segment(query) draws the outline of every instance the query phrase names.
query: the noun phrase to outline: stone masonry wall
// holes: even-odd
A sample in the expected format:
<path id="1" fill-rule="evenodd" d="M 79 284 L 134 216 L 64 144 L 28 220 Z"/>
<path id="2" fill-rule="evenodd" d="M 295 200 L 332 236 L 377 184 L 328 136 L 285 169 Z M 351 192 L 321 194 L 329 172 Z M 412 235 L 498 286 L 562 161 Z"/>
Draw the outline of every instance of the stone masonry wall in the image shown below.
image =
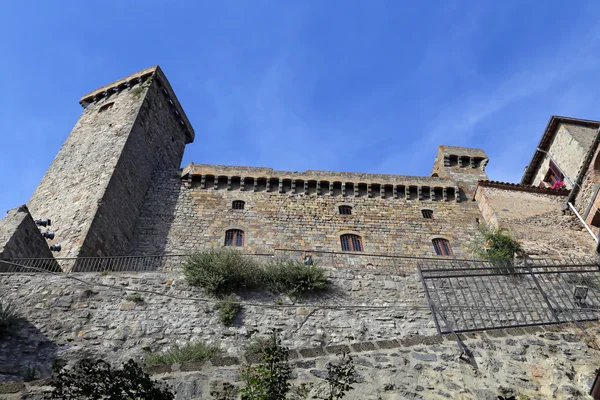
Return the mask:
<path id="1" fill-rule="evenodd" d="M 452 335 L 437 336 L 416 275 L 402 276 L 385 271 L 349 270 L 329 270 L 336 290 L 325 297 L 297 301 L 264 293 L 248 293 L 242 300 L 256 305 L 246 305 L 232 327 L 225 327 L 219 321 L 213 302 L 204 302 L 202 292 L 188 287 L 178 273 L 73 274 L 77 281 L 64 276 L 24 274 L 0 276 L 0 289 L 27 318 L 27 324 L 0 343 L 0 378 L 14 381 L 0 385 L 0 398 L 38 400 L 50 389 L 45 380 L 24 384 L 17 379 L 28 369 L 35 369 L 38 378 L 48 376 L 52 362 L 58 358 L 71 363 L 82 357 L 101 357 L 114 364 L 131 358 L 142 360 L 147 351 L 163 350 L 173 345 L 198 340 L 220 347 L 221 355 L 203 366 L 197 363 L 151 368 L 152 377 L 171 384 L 177 392 L 177 399 L 232 399 L 241 385 L 238 370 L 241 362 L 254 360 L 243 355 L 245 346 L 255 338 L 267 335 L 272 328 L 281 329 L 284 345 L 292 349 L 290 356 L 295 369 L 294 384 L 306 383 L 312 395 L 323 395 L 325 388 L 326 364 L 341 350 L 352 353 L 360 378 L 347 399 L 371 400 L 460 398 L 481 400 L 523 395 L 530 399 L 561 398 L 586 398 L 600 361 L 600 352 L 590 347 L 600 339 L 598 325 L 586 324 L 588 336 L 571 326 L 519 328 L 461 335 L 467 348 L 473 352 L 476 368 L 461 359 L 461 353 Z M 137 303 L 127 299 L 128 289 L 140 289 L 143 301 Z"/>
<path id="2" fill-rule="evenodd" d="M 468 256 L 470 245 L 477 235 L 476 220 L 480 215 L 477 205 L 472 202 L 406 200 L 399 198 L 387 198 L 349 197 L 298 193 L 258 192 L 244 190 L 204 189 L 195 180 L 190 186 L 178 178 L 177 171 L 165 171 L 157 174 L 153 179 L 154 184 L 147 194 L 143 210 L 139 220 L 130 254 L 159 254 L 163 252 L 188 254 L 209 247 L 220 247 L 224 245 L 225 231 L 229 229 L 242 229 L 245 233 L 244 250 L 248 252 L 268 253 L 277 248 L 306 249 L 329 251 L 341 251 L 340 234 L 352 233 L 361 235 L 365 253 L 382 253 L 409 256 L 435 256 L 432 239 L 442 237 L 449 240 L 456 256 Z M 338 208 L 341 204 L 353 206 L 352 215 L 340 215 Z M 245 210 L 232 210 L 232 203 L 235 199 L 245 201 Z M 434 219 L 424 219 L 421 209 L 431 209 L 434 213 Z"/>
<path id="3" fill-rule="evenodd" d="M 0 220 L 0 259 L 23 258 L 52 258 L 52 254 L 46 241 L 42 236 L 40 230 L 29 213 L 28 207 L 24 205 L 8 211 L 6 216 Z"/>
<path id="4" fill-rule="evenodd" d="M 479 187 L 476 194 L 476 200 L 487 223 L 496 228 L 507 228 L 515 239 L 519 241 L 527 254 L 554 258 L 577 257 L 588 254 L 593 254 L 594 241 L 576 216 L 562 211 L 566 197 L 562 196 L 538 193 L 534 193 L 491 187 Z"/>
<path id="5" fill-rule="evenodd" d="M 416 273 L 405 276 L 381 270 L 347 269 L 329 269 L 333 289 L 323 296 L 298 300 L 262 292 L 246 293 L 241 300 L 257 305 L 246 305 L 233 326 L 227 328 L 220 322 L 214 299 L 208 298 L 201 290 L 188 286 L 180 272 L 166 273 L 116 273 L 107 275 L 75 273 L 72 279 L 64 275 L 34 274 L 0 275 L 0 292 L 5 300 L 12 302 L 27 320 L 27 324 L 8 341 L 0 342 L 0 373 L 19 375 L 29 364 L 35 365 L 45 377 L 57 357 L 70 361 L 90 355 L 112 362 L 123 362 L 130 358 L 141 359 L 147 350 L 156 351 L 164 350 L 173 345 L 198 340 L 217 346 L 227 355 L 239 355 L 252 337 L 267 335 L 273 327 L 285 331 L 283 343 L 289 347 L 315 347 L 366 340 L 382 340 L 413 334 L 431 335 L 436 332 Z M 127 299 L 128 289 L 141 290 L 142 304 Z"/>

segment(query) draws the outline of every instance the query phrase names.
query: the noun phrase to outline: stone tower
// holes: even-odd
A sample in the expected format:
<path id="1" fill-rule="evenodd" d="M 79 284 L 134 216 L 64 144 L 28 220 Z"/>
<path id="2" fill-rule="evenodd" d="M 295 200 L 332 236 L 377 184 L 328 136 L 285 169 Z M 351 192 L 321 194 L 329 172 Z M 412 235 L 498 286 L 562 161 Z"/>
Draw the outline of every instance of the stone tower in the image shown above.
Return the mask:
<path id="1" fill-rule="evenodd" d="M 468 196 L 471 194 L 479 180 L 488 180 L 485 168 L 489 159 L 483 149 L 439 145 L 438 149 L 438 153 L 435 160 L 431 176 L 447 178 L 454 180 L 463 193 Z"/>
<path id="2" fill-rule="evenodd" d="M 179 168 L 185 145 L 194 141 L 194 132 L 168 81 L 159 66 L 144 70 L 96 90 L 82 97 L 80 101 L 84 111 L 27 205 L 35 218 L 50 218 L 56 235 L 54 242 L 62 245 L 61 257 L 124 255 L 128 249 L 135 223 L 139 215 L 145 195 L 150 185 L 153 172 L 158 168 Z"/>

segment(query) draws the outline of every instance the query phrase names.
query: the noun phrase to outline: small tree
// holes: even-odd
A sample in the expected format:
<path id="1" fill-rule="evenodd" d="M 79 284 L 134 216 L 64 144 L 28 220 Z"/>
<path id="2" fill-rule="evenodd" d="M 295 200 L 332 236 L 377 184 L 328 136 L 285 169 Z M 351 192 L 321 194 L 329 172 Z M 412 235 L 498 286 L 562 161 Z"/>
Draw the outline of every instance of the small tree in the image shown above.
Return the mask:
<path id="1" fill-rule="evenodd" d="M 288 361 L 288 348 L 282 347 L 276 336 L 275 330 L 273 333 L 272 340 L 264 344 L 260 356 L 260 364 L 243 366 L 241 370 L 241 376 L 246 386 L 240 390 L 242 400 L 284 400 L 291 386 L 289 382 L 291 378 L 292 369 Z"/>
<path id="2" fill-rule="evenodd" d="M 110 365 L 102 360 L 95 361 L 84 359 L 76 364 L 72 370 L 63 369 L 56 374 L 52 381 L 54 388 L 50 399 L 77 400 L 173 400 L 175 395 L 167 388 L 161 389 L 138 364 L 131 360 L 124 364 L 122 369 L 112 369 Z"/>
<path id="3" fill-rule="evenodd" d="M 329 393 L 326 400 L 338 400 L 344 398 L 347 392 L 353 389 L 352 383 L 353 384 L 357 382 L 357 375 L 352 357 L 343 351 L 340 355 L 340 360 L 336 363 L 328 363 L 327 366 L 328 375 L 325 379 L 329 385 Z"/>

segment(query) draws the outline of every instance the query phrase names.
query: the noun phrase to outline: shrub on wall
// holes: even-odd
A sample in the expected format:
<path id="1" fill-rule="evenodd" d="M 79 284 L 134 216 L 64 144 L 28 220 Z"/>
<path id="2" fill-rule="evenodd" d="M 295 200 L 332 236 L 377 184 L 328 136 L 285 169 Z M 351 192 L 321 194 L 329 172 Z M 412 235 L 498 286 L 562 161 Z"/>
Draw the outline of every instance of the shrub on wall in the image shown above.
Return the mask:
<path id="1" fill-rule="evenodd" d="M 298 260 L 283 260 L 269 263 L 265 267 L 265 281 L 267 287 L 274 292 L 283 293 L 297 296 L 327 289 L 328 278 L 326 270 L 314 265 L 306 265 L 302 262 Z"/>
<path id="2" fill-rule="evenodd" d="M 226 326 L 230 326 L 240 311 L 242 307 L 234 296 L 228 296 L 223 303 L 219 303 L 216 307 L 219 312 L 219 318 L 222 323 Z"/>
<path id="3" fill-rule="evenodd" d="M 476 254 L 481 258 L 489 261 L 498 266 L 508 266 L 512 264 L 513 258 L 516 252 L 521 250 L 520 243 L 513 239 L 510 235 L 507 229 L 495 229 L 487 226 L 483 226 L 480 228 L 483 238 L 483 243 L 479 244 L 475 251 Z"/>
<path id="4" fill-rule="evenodd" d="M 210 294 L 215 295 L 221 295 L 257 287 L 262 281 L 262 271 L 256 262 L 237 251 L 224 249 L 222 250 L 211 250 L 198 253 L 190 257 L 184 266 L 184 274 L 189 284 L 195 286 L 200 286 Z"/>
<path id="5" fill-rule="evenodd" d="M 172 347 L 165 352 L 147 354 L 145 361 L 148 366 L 158 365 L 168 365 L 176 363 L 180 363 L 198 361 L 203 362 L 218 354 L 218 349 L 207 345 L 202 342 L 196 342 L 194 343 L 189 343 L 181 347 L 176 345 Z"/>
<path id="6" fill-rule="evenodd" d="M 201 287 L 212 295 L 219 296 L 259 288 L 269 290 L 276 293 L 284 293 L 296 296 L 302 295 L 327 289 L 328 278 L 326 270 L 315 265 L 306 265 L 298 260 L 280 260 L 271 262 L 263 267 L 250 258 L 235 250 L 222 249 L 203 252 L 191 256 L 184 266 L 184 272 L 189 285 Z"/>

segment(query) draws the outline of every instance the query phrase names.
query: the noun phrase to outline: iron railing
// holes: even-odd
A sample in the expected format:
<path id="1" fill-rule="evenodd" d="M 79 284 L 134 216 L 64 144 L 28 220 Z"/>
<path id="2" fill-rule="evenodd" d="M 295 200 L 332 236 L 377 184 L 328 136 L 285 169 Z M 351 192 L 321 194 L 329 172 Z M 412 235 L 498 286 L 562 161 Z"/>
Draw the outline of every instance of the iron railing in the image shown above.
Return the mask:
<path id="1" fill-rule="evenodd" d="M 0 260 L 0 273 L 63 272 L 78 272 L 127 271 L 131 272 L 140 271 L 180 271 L 190 255 L 186 254 L 165 254 L 163 255 L 66 258 L 56 258 L 52 259 L 32 258 Z M 418 263 L 431 266 L 442 265 L 446 268 L 455 268 L 462 265 L 478 265 L 479 261 L 475 260 L 460 260 L 449 257 L 418 257 L 395 255 L 352 252 L 310 251 L 312 262 L 318 265 L 339 268 L 362 268 L 366 270 L 382 270 L 402 274 L 414 273 Z M 246 257 L 251 257 L 260 263 L 264 263 L 274 260 L 291 259 L 303 261 L 306 251 L 295 249 L 275 249 L 270 253 L 243 253 Z"/>
<path id="2" fill-rule="evenodd" d="M 437 264 L 436 268 L 420 265 L 418 270 L 438 333 L 463 332 L 513 327 L 543 325 L 567 322 L 597 320 L 600 316 L 600 267 L 596 262 L 563 264 L 539 262 L 539 265 L 516 266 L 489 266 L 449 268 Z"/>

